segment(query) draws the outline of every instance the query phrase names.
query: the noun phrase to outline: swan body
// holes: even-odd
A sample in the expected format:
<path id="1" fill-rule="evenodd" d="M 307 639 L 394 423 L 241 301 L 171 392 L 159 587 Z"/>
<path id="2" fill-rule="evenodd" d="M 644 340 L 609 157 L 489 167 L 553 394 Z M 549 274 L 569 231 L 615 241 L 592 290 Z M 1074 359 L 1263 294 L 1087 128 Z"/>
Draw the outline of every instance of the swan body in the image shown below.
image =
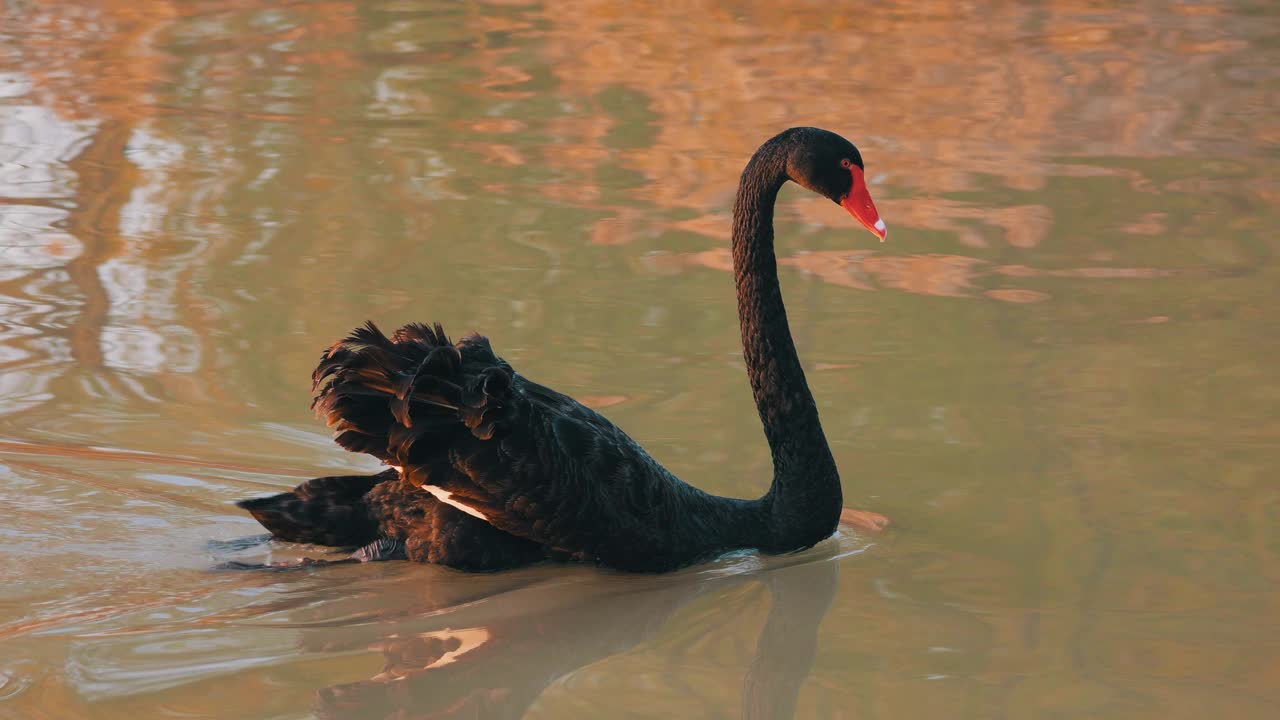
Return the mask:
<path id="1" fill-rule="evenodd" d="M 748 500 L 713 496 L 676 478 L 623 431 L 595 411 L 520 374 L 494 353 L 487 338 L 472 333 L 453 343 L 439 325 L 408 324 L 388 336 L 370 322 L 326 350 L 313 376 L 314 410 L 326 420 L 342 448 L 375 456 L 392 467 L 379 475 L 317 478 L 279 495 L 239 502 L 277 538 L 339 546 L 362 546 L 351 561 L 403 558 L 469 570 L 497 570 L 550 558 L 582 560 L 626 571 L 666 571 L 744 547 L 776 554 L 810 547 L 833 533 L 843 513 L 840 480 L 791 338 L 778 283 L 771 214 L 779 189 L 789 180 L 836 201 L 882 240 L 885 230 L 866 189 L 861 156 L 853 145 L 833 132 L 793 127 L 761 145 L 743 172 L 734 209 L 733 256 L 745 357 L 751 386 L 774 461 L 774 481 L 765 496 Z"/>

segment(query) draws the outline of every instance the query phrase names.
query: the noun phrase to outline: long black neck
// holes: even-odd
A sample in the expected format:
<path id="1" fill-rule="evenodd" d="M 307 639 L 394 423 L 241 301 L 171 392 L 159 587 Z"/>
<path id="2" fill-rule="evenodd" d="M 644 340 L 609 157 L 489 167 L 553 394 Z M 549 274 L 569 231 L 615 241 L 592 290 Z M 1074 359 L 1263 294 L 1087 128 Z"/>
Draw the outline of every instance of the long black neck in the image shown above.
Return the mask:
<path id="1" fill-rule="evenodd" d="M 762 499 L 768 523 L 768 542 L 760 545 L 765 550 L 785 551 L 807 547 L 830 535 L 836 527 L 843 502 L 837 469 L 821 426 L 815 402 L 807 384 L 789 328 L 778 279 L 774 247 L 773 214 L 777 194 L 788 178 L 783 150 L 769 142 L 754 155 L 742 174 L 733 212 L 732 252 L 745 361 L 756 404 L 773 459 L 774 477 L 769 491 Z"/>

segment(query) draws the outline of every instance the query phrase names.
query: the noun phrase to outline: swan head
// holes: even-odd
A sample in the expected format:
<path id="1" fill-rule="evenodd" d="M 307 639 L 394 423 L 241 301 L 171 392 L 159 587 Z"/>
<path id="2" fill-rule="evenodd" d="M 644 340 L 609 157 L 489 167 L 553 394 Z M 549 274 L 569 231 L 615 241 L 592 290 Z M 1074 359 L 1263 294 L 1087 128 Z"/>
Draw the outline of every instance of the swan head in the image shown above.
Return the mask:
<path id="1" fill-rule="evenodd" d="M 850 142 L 836 133 L 817 128 L 792 128 L 774 138 L 785 154 L 787 175 L 794 182 L 837 203 L 883 242 L 887 234 L 887 227 L 879 215 L 871 198 L 864 173 L 863 159 L 858 149 Z"/>

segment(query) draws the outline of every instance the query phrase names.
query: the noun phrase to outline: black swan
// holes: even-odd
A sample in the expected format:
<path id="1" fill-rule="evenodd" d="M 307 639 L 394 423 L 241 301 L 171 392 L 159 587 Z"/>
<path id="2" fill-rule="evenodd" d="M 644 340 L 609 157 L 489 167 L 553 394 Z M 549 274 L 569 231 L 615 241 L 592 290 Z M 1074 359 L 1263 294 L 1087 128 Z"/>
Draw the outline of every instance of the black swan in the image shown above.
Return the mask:
<path id="1" fill-rule="evenodd" d="M 879 515 L 843 510 L 840 479 L 790 334 L 779 286 L 774 248 L 773 211 L 778 192 L 788 179 L 839 204 L 883 241 L 887 230 L 870 199 L 859 149 L 836 133 L 814 128 L 790 128 L 767 141 L 755 152 L 742 173 L 733 210 L 732 255 L 745 360 L 754 397 L 774 461 L 774 479 L 765 496 L 751 500 L 713 496 L 679 480 L 607 419 L 576 401 L 525 378 L 492 351 L 488 339 L 472 333 L 453 345 L 438 325 L 409 324 L 388 337 L 370 322 L 326 350 L 313 376 L 314 410 L 325 418 L 342 448 L 375 456 L 392 467 L 378 475 L 317 478 L 279 495 L 238 502 L 276 537 L 291 541 L 361 548 L 341 563 L 403 558 L 475 571 L 501 570 L 550 558 L 581 560 L 625 571 L 664 572 L 743 547 L 776 554 L 807 548 L 832 535 L 842 517 L 880 524 Z"/>

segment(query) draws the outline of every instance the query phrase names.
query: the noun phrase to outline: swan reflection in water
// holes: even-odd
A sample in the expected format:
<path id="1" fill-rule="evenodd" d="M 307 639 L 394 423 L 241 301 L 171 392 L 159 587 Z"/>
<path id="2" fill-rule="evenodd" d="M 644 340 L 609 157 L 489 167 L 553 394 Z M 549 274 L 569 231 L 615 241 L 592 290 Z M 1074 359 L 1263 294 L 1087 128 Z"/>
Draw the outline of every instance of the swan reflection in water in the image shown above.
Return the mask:
<path id="1" fill-rule="evenodd" d="M 129 614 L 62 628 L 72 636 L 63 664 L 77 713 L 106 717 L 166 704 L 179 687 L 189 716 L 291 717 L 307 706 L 324 718 L 513 718 L 523 716 L 544 692 L 578 670 L 618 655 L 637 653 L 642 676 L 657 675 L 658 684 L 631 679 L 637 665 L 629 656 L 589 672 L 593 685 L 602 680 L 645 703 L 630 710 L 686 717 L 693 702 L 720 715 L 766 718 L 790 718 L 815 657 L 819 626 L 834 598 L 842 562 L 875 546 L 869 530 L 848 527 L 806 552 L 780 556 L 735 553 L 686 570 L 660 575 L 619 574 L 574 564 L 547 564 L 503 573 L 471 574 L 407 564 L 382 564 L 240 576 L 251 583 L 228 582 L 201 599 L 175 597 L 171 608 L 149 605 Z M 735 659 L 716 667 L 710 647 L 750 641 L 756 630 L 739 623 L 744 591 L 758 582 L 769 588 L 770 606 L 744 679 Z M 613 702 L 614 696 L 569 690 L 574 704 Z M 220 552 L 262 548 L 247 541 L 221 544 Z M 688 654 L 666 655 L 667 647 L 693 642 Z M 690 683 L 689 670 L 710 670 L 703 683 Z M 294 552 L 297 548 L 273 545 L 269 552 Z M 260 694 L 264 686 L 289 691 Z"/>
<path id="2" fill-rule="evenodd" d="M 627 651 L 656 636 L 671 616 L 698 598 L 749 582 L 760 581 L 769 589 L 771 605 L 741 690 L 742 717 L 754 719 L 792 718 L 800 686 L 810 673 L 816 652 L 819 626 L 832 602 L 838 582 L 840 558 L 846 556 L 838 538 L 801 555 L 764 559 L 752 555 L 729 559 L 733 566 L 660 577 L 610 577 L 608 590 L 583 602 L 510 615 L 513 603 L 499 602 L 508 614 L 480 624 L 419 632 L 397 632 L 378 639 L 361 639 L 361 627 L 337 643 L 330 628 L 323 635 L 323 650 L 366 648 L 383 652 L 384 669 L 368 679 L 326 687 L 316 692 L 317 712 L 323 718 L 520 718 L 549 686 L 577 669 Z M 485 608 L 472 606 L 466 609 L 484 614 Z"/>

